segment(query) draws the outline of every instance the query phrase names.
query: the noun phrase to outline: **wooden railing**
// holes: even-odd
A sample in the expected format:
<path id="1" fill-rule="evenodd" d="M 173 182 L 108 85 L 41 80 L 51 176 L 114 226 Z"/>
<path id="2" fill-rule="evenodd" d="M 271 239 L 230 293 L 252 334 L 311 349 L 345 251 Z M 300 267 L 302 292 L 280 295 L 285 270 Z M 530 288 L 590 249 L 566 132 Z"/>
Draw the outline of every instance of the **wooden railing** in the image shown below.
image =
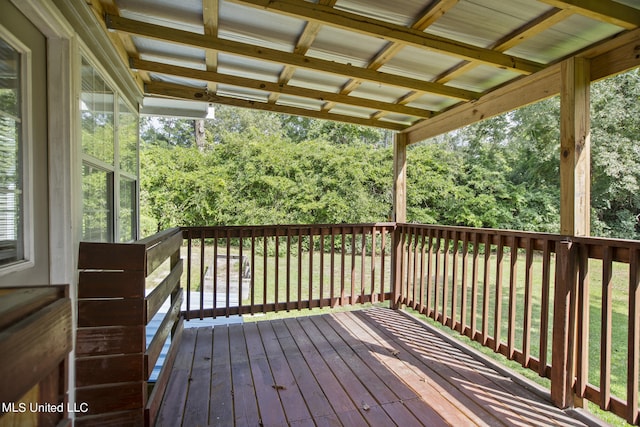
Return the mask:
<path id="1" fill-rule="evenodd" d="M 551 397 L 561 407 L 572 405 L 575 398 L 589 400 L 635 424 L 639 423 L 638 392 L 640 337 L 640 292 L 638 288 L 640 263 L 640 242 L 634 241 L 588 238 L 566 238 L 556 235 L 495 230 L 408 224 L 398 224 L 396 231 L 396 250 L 394 302 L 398 305 L 404 304 L 459 332 L 551 380 Z M 623 392 L 616 396 L 612 395 L 612 352 L 627 365 L 616 369 L 622 373 Z M 626 313 L 612 312 L 614 297 L 622 300 Z M 625 336 L 623 342 L 612 340 L 612 331 Z M 590 289 L 590 281 L 602 283 L 599 289 Z M 624 284 L 614 290 L 614 276 Z M 597 366 L 590 365 L 590 355 L 598 361 Z M 589 377 L 594 370 L 600 375 Z M 598 275 L 589 274 L 591 267 Z"/>
<path id="2" fill-rule="evenodd" d="M 183 267 L 179 252 L 183 242 L 182 232 L 176 228 L 159 233 L 149 238 L 129 244 L 97 243 L 81 243 L 79 252 L 78 323 L 76 346 L 76 401 L 86 404 L 87 411 L 77 415 L 75 426 L 96 425 L 153 425 L 176 354 L 183 326 L 180 316 L 182 297 L 180 283 Z M 169 334 L 173 344 L 158 378 L 152 390 L 148 380 Z M 152 339 L 146 343 L 146 326 L 168 298 L 169 307 Z M 157 269 L 160 273 L 148 278 Z M 148 294 L 147 288 L 154 289 Z M 167 267 L 158 269 L 162 264 Z"/>
<path id="3" fill-rule="evenodd" d="M 68 293 L 68 286 L 50 286 L 5 288 L 0 289 L 0 379 L 0 400 L 2 407 L 0 414 L 0 426 L 70 426 L 69 412 L 75 409 L 68 404 L 67 385 L 69 354 L 72 348 L 72 322 L 71 303 Z M 85 409 L 79 405 L 78 411 Z"/>
<path id="4" fill-rule="evenodd" d="M 384 223 L 380 224 L 201 227 L 184 227 L 183 231 L 187 244 L 186 288 L 187 294 L 186 317 L 211 317 L 284 311 L 320 307 L 332 307 L 389 300 L 391 293 L 391 240 L 395 224 Z"/>

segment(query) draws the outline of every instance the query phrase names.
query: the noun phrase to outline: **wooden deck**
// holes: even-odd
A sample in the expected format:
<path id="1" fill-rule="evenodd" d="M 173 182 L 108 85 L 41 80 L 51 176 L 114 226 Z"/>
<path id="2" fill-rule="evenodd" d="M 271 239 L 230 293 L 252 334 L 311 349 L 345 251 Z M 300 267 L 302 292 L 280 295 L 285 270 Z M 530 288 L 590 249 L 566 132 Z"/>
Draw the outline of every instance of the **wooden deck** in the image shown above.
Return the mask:
<path id="1" fill-rule="evenodd" d="M 426 326 L 404 313 L 382 308 L 208 328 L 185 329 L 175 364 L 158 417 L 157 426 L 341 426 L 490 426 L 580 426 L 585 424 L 552 406 L 548 401 L 481 361 L 462 351 Z"/>

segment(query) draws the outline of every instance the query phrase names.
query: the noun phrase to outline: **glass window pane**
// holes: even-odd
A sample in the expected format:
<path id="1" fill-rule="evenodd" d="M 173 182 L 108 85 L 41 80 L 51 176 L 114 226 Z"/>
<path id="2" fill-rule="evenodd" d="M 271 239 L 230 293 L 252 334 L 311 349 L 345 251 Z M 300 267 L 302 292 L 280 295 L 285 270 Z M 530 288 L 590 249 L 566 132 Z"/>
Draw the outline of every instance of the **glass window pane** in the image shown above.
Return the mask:
<path id="1" fill-rule="evenodd" d="M 138 161 L 138 119 L 136 113 L 135 115 L 121 99 L 119 105 L 119 111 L 118 136 L 119 144 L 120 166 L 121 170 L 132 174 L 137 175 Z"/>
<path id="2" fill-rule="evenodd" d="M 80 105 L 82 129 L 82 144 L 83 152 L 110 165 L 114 165 L 114 93 L 94 68 L 83 57 L 82 66 L 82 83 Z"/>
<path id="3" fill-rule="evenodd" d="M 24 259 L 23 189 L 22 146 L 21 136 L 20 91 L 21 84 L 20 54 L 7 43 L 0 39 L 0 185 L 0 266 Z"/>
<path id="4" fill-rule="evenodd" d="M 82 240 L 87 241 L 93 241 L 108 242 L 113 241 L 113 173 L 92 166 L 84 163 L 82 180 L 83 198 L 82 233 Z"/>
<path id="5" fill-rule="evenodd" d="M 120 183 L 120 213 L 119 220 L 120 242 L 126 242 L 136 240 L 137 219 L 136 204 L 136 182 L 125 178 L 121 178 Z"/>

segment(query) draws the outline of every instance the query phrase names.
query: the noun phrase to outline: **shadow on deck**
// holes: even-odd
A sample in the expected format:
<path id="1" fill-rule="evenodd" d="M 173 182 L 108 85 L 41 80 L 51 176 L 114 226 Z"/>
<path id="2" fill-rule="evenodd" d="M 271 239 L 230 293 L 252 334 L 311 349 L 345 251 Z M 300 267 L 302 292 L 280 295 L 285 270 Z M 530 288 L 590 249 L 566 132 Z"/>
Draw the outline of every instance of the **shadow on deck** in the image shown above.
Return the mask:
<path id="1" fill-rule="evenodd" d="M 347 426 L 445 426 L 539 426 L 543 425 L 576 426 L 585 425 L 584 421 L 556 408 L 546 399 L 504 372 L 462 350 L 430 327 L 402 312 L 383 308 L 205 328 L 185 329 L 176 360 L 157 419 L 158 426 Z"/>

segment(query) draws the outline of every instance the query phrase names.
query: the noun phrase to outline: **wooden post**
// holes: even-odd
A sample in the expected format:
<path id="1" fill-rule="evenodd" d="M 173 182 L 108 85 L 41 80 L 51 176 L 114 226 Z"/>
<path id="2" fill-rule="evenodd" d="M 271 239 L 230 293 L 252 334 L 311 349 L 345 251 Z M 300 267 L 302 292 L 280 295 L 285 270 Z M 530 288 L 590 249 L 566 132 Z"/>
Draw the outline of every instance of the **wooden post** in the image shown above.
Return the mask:
<path id="1" fill-rule="evenodd" d="M 590 69 L 588 60 L 581 58 L 572 58 L 562 63 L 561 116 L 560 202 L 561 234 L 569 236 L 588 236 L 590 232 L 590 119 L 589 111 Z"/>
<path id="2" fill-rule="evenodd" d="M 583 58 L 571 58 L 561 63 L 561 117 L 560 121 L 561 141 L 560 166 L 560 216 L 561 234 L 569 237 L 578 236 L 588 236 L 590 232 L 590 102 L 590 62 Z M 556 251 L 557 256 L 554 307 L 552 365 L 551 380 L 551 396 L 553 403 L 562 408 L 582 404 L 576 397 L 573 388 L 576 355 L 585 349 L 577 348 L 577 275 L 579 270 L 577 253 L 579 249 L 569 241 L 558 243 Z"/>
<path id="3" fill-rule="evenodd" d="M 556 243 L 556 251 L 557 257 L 554 296 L 551 380 L 551 400 L 557 407 L 564 408 L 572 406 L 574 402 L 572 387 L 574 374 L 574 350 L 576 338 L 575 333 L 575 299 L 577 279 L 576 272 L 576 248 L 569 240 Z"/>
<path id="4" fill-rule="evenodd" d="M 402 235 L 401 228 L 397 224 L 406 222 L 406 159 L 407 135 L 403 133 L 396 133 L 394 140 L 394 176 L 393 191 L 393 220 L 396 224 L 396 227 L 393 234 L 393 249 L 391 253 L 391 294 L 391 306 L 395 309 L 399 308 L 400 288 L 402 277 Z"/>
<path id="5" fill-rule="evenodd" d="M 393 220 L 398 223 L 406 222 L 406 179 L 407 157 L 406 153 L 407 141 L 407 135 L 402 133 L 396 133 L 394 141 L 394 183 L 393 187 L 394 191 L 393 204 Z"/>

